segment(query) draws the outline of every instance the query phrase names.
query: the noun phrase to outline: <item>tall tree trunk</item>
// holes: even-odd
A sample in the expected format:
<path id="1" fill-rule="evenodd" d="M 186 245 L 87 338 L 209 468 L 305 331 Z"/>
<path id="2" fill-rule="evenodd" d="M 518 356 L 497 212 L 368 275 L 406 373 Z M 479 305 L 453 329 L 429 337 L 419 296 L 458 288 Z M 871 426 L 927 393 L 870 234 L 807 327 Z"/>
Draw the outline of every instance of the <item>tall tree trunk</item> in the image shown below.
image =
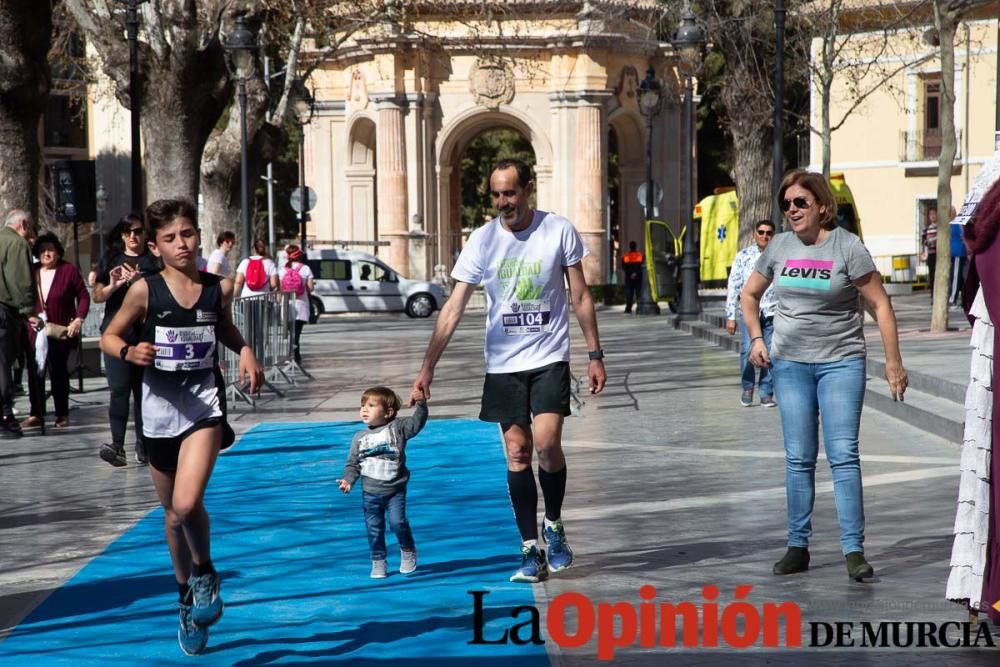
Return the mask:
<path id="1" fill-rule="evenodd" d="M 824 81 L 821 92 L 821 128 L 822 150 L 822 172 L 825 178 L 829 180 L 831 172 L 832 153 L 832 133 L 830 116 L 831 98 L 832 78 L 828 81 Z"/>
<path id="2" fill-rule="evenodd" d="M 203 153 L 200 170 L 201 187 L 203 207 L 199 220 L 203 242 L 203 249 L 206 253 L 214 248 L 214 241 L 219 232 L 230 230 L 237 235 L 236 248 L 240 248 L 243 234 L 241 219 L 241 115 L 238 100 L 234 99 L 229 111 L 228 121 L 224 127 L 217 127 L 210 136 Z M 247 129 L 249 154 L 248 183 L 250 198 L 251 242 L 258 234 L 253 228 L 253 194 L 259 181 L 260 165 L 277 156 L 275 136 L 281 134 L 279 129 L 265 121 L 268 99 L 262 79 L 255 78 L 247 82 Z"/>
<path id="3" fill-rule="evenodd" d="M 730 126 L 733 140 L 733 172 L 734 182 L 739 198 L 739 246 L 744 247 L 751 242 L 755 223 L 761 220 L 770 220 L 772 208 L 770 175 L 772 168 L 771 133 L 769 128 L 745 121 L 730 111 L 734 119 Z"/>
<path id="4" fill-rule="evenodd" d="M 954 114 L 955 103 L 954 80 L 954 41 L 959 15 L 940 3 L 935 1 L 934 12 L 940 47 L 942 92 L 941 113 L 942 148 L 938 160 L 937 199 L 937 238 L 938 258 L 935 274 L 932 302 L 931 332 L 943 332 L 947 330 L 949 322 L 950 260 L 951 180 L 957 148 Z"/>
<path id="5" fill-rule="evenodd" d="M 18 0 L 0 0 L 0 161 L 5 167 L 0 170 L 0 216 L 13 207 L 29 210 L 37 220 L 39 205 L 39 185 L 41 150 L 38 140 L 38 127 L 48 96 L 50 85 L 48 54 L 51 42 L 52 22 L 52 6 L 50 2 L 28 3 Z"/>

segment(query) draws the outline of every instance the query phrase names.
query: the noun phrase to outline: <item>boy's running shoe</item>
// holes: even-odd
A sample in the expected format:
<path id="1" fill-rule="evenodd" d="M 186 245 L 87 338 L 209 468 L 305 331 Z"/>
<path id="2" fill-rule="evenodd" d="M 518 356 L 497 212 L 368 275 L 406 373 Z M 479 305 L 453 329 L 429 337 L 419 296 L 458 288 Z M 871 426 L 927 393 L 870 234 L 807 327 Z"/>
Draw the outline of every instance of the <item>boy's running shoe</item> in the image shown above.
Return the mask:
<path id="1" fill-rule="evenodd" d="M 563 526 L 561 521 L 556 521 L 551 525 L 544 528 L 543 533 L 546 545 L 548 549 L 548 565 L 553 574 L 569 568 L 573 561 L 573 552 L 566 540 Z"/>
<path id="2" fill-rule="evenodd" d="M 122 467 L 127 464 L 124 446 L 116 443 L 105 443 L 101 445 L 100 454 L 101 459 L 115 467 Z"/>
<path id="3" fill-rule="evenodd" d="M 186 655 L 197 655 L 201 653 L 207 644 L 209 632 L 207 627 L 198 626 L 193 621 L 191 604 L 178 603 L 179 615 L 179 624 L 177 636 L 180 647 Z"/>
<path id="4" fill-rule="evenodd" d="M 401 548 L 400 553 L 401 558 L 399 572 L 402 574 L 409 574 L 415 571 L 417 567 L 417 554 L 416 550 L 408 551 Z"/>
<path id="5" fill-rule="evenodd" d="M 189 582 L 193 596 L 192 618 L 194 623 L 200 626 L 205 627 L 212 625 L 223 615 L 224 605 L 220 595 L 220 580 L 217 573 L 209 573 L 200 576 L 192 577 Z"/>
<path id="6" fill-rule="evenodd" d="M 512 582 L 531 583 L 537 583 L 548 579 L 548 567 L 544 550 L 539 549 L 535 544 L 530 546 L 522 546 L 521 553 L 522 556 L 521 565 L 511 576 L 509 580 Z"/>

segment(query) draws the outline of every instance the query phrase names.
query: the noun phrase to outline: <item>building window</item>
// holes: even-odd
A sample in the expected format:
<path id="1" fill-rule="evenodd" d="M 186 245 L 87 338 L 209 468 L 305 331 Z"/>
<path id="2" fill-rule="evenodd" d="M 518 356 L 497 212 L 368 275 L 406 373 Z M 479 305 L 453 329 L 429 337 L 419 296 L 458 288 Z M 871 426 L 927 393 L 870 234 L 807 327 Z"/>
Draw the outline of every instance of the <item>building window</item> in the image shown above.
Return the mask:
<path id="1" fill-rule="evenodd" d="M 86 100 L 79 96 L 65 94 L 53 93 L 48 97 L 44 117 L 44 147 L 49 148 L 64 148 L 87 149 L 87 133 Z"/>
<path id="2" fill-rule="evenodd" d="M 936 159 L 940 154 L 942 146 L 941 121 L 941 80 L 936 79 L 924 79 L 923 84 L 923 96 L 922 113 L 923 117 L 921 145 L 922 151 L 922 159 Z"/>

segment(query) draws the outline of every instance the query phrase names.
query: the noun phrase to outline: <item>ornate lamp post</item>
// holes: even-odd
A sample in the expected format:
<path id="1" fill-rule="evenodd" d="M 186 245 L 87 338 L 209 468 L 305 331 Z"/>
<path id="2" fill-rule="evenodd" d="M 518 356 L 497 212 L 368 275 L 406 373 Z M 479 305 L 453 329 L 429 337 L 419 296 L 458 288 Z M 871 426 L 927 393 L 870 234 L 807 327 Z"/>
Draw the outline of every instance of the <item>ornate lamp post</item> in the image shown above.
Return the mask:
<path id="1" fill-rule="evenodd" d="M 700 310 L 698 291 L 699 273 L 698 240 L 695 233 L 692 216 L 694 204 L 692 157 L 695 145 L 693 78 L 700 64 L 704 34 L 696 22 L 689 5 L 686 4 L 681 22 L 672 44 L 680 59 L 680 65 L 685 84 L 683 116 L 685 135 L 691 143 L 682 153 L 682 171 L 685 180 L 682 189 L 682 213 L 687 228 L 683 238 L 681 270 L 681 291 L 678 315 L 683 319 L 696 318 Z"/>
<path id="2" fill-rule="evenodd" d="M 131 188 L 131 198 L 130 205 L 133 212 L 139 213 L 143 212 L 143 180 L 141 158 L 141 137 L 140 133 L 141 105 L 141 89 L 139 81 L 138 46 L 137 46 L 139 22 L 138 13 L 138 6 L 148 0 L 123 0 L 126 4 L 126 18 L 125 23 L 129 48 L 129 88 L 130 110 L 131 156 L 130 160 Z"/>
<path id="3" fill-rule="evenodd" d="M 308 199 L 305 181 L 305 154 L 304 150 L 305 132 L 305 126 L 310 123 L 314 112 L 314 97 L 303 79 L 297 77 L 293 85 L 295 92 L 295 100 L 294 105 L 299 132 L 299 193 L 301 205 L 299 213 L 300 239 L 300 247 L 306 252 L 307 231 L 306 226 L 308 215 Z"/>
<path id="4" fill-rule="evenodd" d="M 654 200 L 654 185 L 652 173 L 653 160 L 652 156 L 653 120 L 661 112 L 663 95 L 662 85 L 656 77 L 656 71 L 651 63 L 647 69 L 645 78 L 640 82 L 638 100 L 640 111 L 647 121 L 646 163 L 647 171 L 646 175 L 645 220 L 653 218 Z M 651 298 L 649 279 L 645 262 L 642 269 L 640 289 L 636 312 L 639 315 L 658 315 L 660 311 L 659 306 Z M 645 235 L 645 224 L 643 224 L 643 235 Z"/>
<path id="5" fill-rule="evenodd" d="M 776 199 L 783 175 L 784 167 L 783 141 L 784 127 L 784 48 L 785 16 L 786 12 L 784 0 L 776 0 L 774 8 L 774 20 L 776 35 L 776 53 L 774 77 L 775 97 L 774 117 L 773 121 L 772 170 L 772 185 L 771 192 L 772 214 L 771 219 L 777 230 L 782 230 L 782 218 L 781 213 L 776 204 Z"/>
<path id="6" fill-rule="evenodd" d="M 249 27 L 246 16 L 242 14 L 236 17 L 234 29 L 230 32 L 225 41 L 224 46 L 231 56 L 232 64 L 232 73 L 237 82 L 241 119 L 241 249 L 243 257 L 250 256 L 251 234 L 249 211 L 247 117 L 247 102 L 246 81 L 253 75 L 255 60 L 255 52 L 258 47 L 256 35 Z"/>

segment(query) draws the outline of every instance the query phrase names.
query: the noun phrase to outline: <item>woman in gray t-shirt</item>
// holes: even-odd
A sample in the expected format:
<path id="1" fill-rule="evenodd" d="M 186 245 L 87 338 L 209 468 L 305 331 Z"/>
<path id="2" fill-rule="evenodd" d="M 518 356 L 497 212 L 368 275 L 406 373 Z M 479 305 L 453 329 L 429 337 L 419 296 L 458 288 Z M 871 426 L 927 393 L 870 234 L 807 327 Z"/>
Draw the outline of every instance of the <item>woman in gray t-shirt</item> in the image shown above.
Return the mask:
<path id="1" fill-rule="evenodd" d="M 874 570 L 864 557 L 864 515 L 859 450 L 859 426 L 865 388 L 865 343 L 858 295 L 866 300 L 877 318 L 886 356 L 886 373 L 893 399 L 902 400 L 908 381 L 900 356 L 894 312 L 871 256 L 856 236 L 836 225 L 836 200 L 824 176 L 798 169 L 785 175 L 777 198 L 791 232 L 777 235 L 760 258 L 739 299 L 751 341 L 750 362 L 757 367 L 771 367 L 784 435 L 788 521 L 788 552 L 772 567 L 776 576 L 806 571 L 809 563 L 808 544 L 815 491 L 815 470 L 819 444 L 818 429 L 822 423 L 825 449 L 833 477 L 835 501 L 841 530 L 841 544 L 850 578 L 860 581 L 873 576 Z M 758 315 L 759 299 L 773 282 L 777 302 L 770 355 L 764 344 Z"/>

